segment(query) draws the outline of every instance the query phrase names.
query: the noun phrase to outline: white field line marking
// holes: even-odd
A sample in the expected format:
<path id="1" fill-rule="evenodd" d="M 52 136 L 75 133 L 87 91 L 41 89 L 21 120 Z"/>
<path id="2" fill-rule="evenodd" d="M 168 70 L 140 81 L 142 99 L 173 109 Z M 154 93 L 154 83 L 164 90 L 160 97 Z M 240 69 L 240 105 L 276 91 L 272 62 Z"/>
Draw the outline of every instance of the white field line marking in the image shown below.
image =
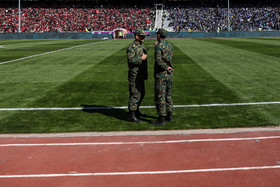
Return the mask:
<path id="1" fill-rule="evenodd" d="M 46 177 L 68 177 L 89 176 L 108 176 L 129 175 L 143 175 L 164 174 L 169 174 L 190 173 L 211 172 L 236 171 L 258 170 L 271 169 L 279 169 L 280 165 L 276 165 L 272 166 L 267 166 L 247 167 L 226 168 L 221 168 L 201 169 L 182 170 L 152 171 L 144 171 L 124 172 L 106 172 L 86 173 L 76 173 L 56 174 L 39 174 L 19 175 L 0 175 L 0 178 L 34 178 L 41 177 L 39 178 Z"/>
<path id="2" fill-rule="evenodd" d="M 261 137 L 241 138 L 233 138 L 213 139 L 200 139 L 180 140 L 176 140 L 158 141 L 130 142 L 94 142 L 74 143 L 48 143 L 28 144 L 0 144 L 0 147 L 18 147 L 45 146 L 86 146 L 105 145 L 134 145 L 153 144 L 162 144 L 181 143 L 186 143 L 205 142 L 210 142 L 229 141 L 240 141 L 257 140 L 276 139 L 280 139 L 280 136 L 268 136 L 266 137 Z"/>
<path id="3" fill-rule="evenodd" d="M 6 48 L 4 46 L 0 46 L 0 48 Z"/>
<path id="4" fill-rule="evenodd" d="M 8 61 L 2 62 L 0 62 L 0 65 L 5 64 L 12 62 L 23 60 L 31 58 L 45 55 L 54 53 L 58 52 L 72 49 L 80 47 L 89 45 L 98 43 L 102 43 L 105 41 L 99 41 L 101 42 L 96 42 L 85 44 L 75 46 L 67 48 L 61 49 L 54 51 L 52 51 L 44 53 L 33 55 L 21 58 Z"/>
<path id="5" fill-rule="evenodd" d="M 48 110 L 92 110 L 111 109 L 125 109 L 129 108 L 126 106 L 114 107 L 109 107 L 106 106 L 102 107 L 68 107 L 62 108 L 64 107 L 45 108 L 44 107 L 40 108 L 0 108 L 0 111 L 29 111 Z M 280 104 L 280 101 L 276 101 L 278 102 L 262 102 L 244 103 L 237 103 L 213 104 L 209 104 L 191 105 L 174 105 L 174 108 L 182 108 L 201 107 L 207 107 L 232 106 L 237 106 L 256 105 L 263 105 Z M 155 106 L 140 106 L 140 108 L 144 108 L 148 109 L 151 108 L 155 108 Z"/>

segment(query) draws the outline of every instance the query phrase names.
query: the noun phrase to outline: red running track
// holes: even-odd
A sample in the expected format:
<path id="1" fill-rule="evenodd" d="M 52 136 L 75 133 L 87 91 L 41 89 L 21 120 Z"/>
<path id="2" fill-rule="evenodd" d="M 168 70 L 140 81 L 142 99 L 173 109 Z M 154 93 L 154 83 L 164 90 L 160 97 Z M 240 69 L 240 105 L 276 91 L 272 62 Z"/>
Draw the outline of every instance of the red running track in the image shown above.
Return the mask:
<path id="1" fill-rule="evenodd" d="M 138 136 L 134 135 L 122 136 L 102 136 L 53 138 L 0 138 L 0 186 L 26 186 L 30 187 L 45 186 L 130 186 L 227 186 L 279 186 L 280 170 L 280 131 L 231 133 L 223 134 L 161 135 L 146 135 Z"/>

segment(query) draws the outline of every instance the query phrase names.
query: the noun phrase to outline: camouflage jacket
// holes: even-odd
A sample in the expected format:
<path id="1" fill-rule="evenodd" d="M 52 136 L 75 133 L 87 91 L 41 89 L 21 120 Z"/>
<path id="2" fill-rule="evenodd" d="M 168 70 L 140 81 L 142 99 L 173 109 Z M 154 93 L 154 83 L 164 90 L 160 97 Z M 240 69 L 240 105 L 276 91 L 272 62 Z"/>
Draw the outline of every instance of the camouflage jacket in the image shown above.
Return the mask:
<path id="1" fill-rule="evenodd" d="M 128 74 L 128 81 L 130 82 L 138 80 L 146 80 L 148 79 L 147 68 L 147 60 L 142 60 L 141 58 L 143 54 L 143 53 L 147 54 L 147 52 L 144 46 L 145 45 L 140 45 L 140 43 L 135 40 L 127 49 L 127 53 L 128 69 L 129 67 Z"/>
<path id="2" fill-rule="evenodd" d="M 169 75 L 166 68 L 171 67 L 173 68 L 172 63 L 173 52 L 173 48 L 171 44 L 167 41 L 166 40 L 162 40 L 156 45 L 155 50 L 155 57 L 154 74 L 155 78 L 163 78 Z M 173 75 L 171 74 L 170 74 L 171 77 Z"/>

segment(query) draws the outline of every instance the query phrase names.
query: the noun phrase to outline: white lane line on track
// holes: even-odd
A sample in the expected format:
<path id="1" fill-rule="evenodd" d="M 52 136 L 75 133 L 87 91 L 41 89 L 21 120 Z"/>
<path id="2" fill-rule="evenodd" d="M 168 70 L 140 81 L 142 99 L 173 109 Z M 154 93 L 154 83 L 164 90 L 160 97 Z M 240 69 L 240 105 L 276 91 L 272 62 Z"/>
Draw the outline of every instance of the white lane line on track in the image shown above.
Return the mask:
<path id="1" fill-rule="evenodd" d="M 221 168 L 201 169 L 181 170 L 158 171 L 144 171 L 124 172 L 108 172 L 88 173 L 76 173 L 56 174 L 39 174 L 19 175 L 0 175 L 0 178 L 30 178 L 57 177 L 69 177 L 90 176 L 107 176 L 128 175 L 143 175 L 164 174 L 171 174 L 190 173 L 209 172 L 213 172 L 234 171 L 254 170 L 275 169 L 280 169 L 280 165 L 275 165 L 273 166 L 267 166 L 247 167 L 226 168 Z"/>
<path id="2" fill-rule="evenodd" d="M 257 140 L 276 139 L 280 139 L 280 136 L 269 136 L 265 137 L 261 137 L 241 138 L 232 138 L 212 139 L 200 139 L 180 140 L 174 140 L 160 141 L 156 141 L 136 142 L 94 142 L 74 143 L 47 143 L 27 144 L 0 144 L 0 147 L 18 147 L 45 146 L 87 146 L 106 145 L 134 145 L 153 144 L 162 144 L 181 143 L 186 143 L 205 142 L 210 142 L 229 141 L 240 141 Z"/>
<path id="3" fill-rule="evenodd" d="M 102 42 L 96 42 L 85 44 L 75 46 L 67 48 L 60 49 L 55 51 L 52 51 L 44 53 L 33 55 L 25 57 L 24 57 L 17 59 L 12 60 L 3 62 L 0 62 L 0 65 L 9 63 L 13 62 L 27 59 L 31 58 L 45 55 L 54 53 L 58 52 L 72 49 L 80 47 L 89 45 L 98 43 L 102 43 L 105 41 L 100 41 Z"/>
<path id="4" fill-rule="evenodd" d="M 87 106 L 89 107 L 58 107 L 50 108 L 46 107 L 34 108 L 0 108 L 0 111 L 28 111 L 51 110 L 106 110 L 121 109 L 125 109 L 129 108 L 127 106 L 113 107 L 106 106 L 100 107 L 93 107 Z M 191 105 L 174 105 L 174 108 L 182 108 L 201 107 L 210 107 L 229 106 L 238 106 L 257 105 L 265 105 L 276 104 L 280 104 L 280 101 L 276 101 L 278 102 L 262 102 L 244 103 L 235 103 L 209 104 Z M 140 108 L 144 108 L 148 109 L 151 108 L 155 108 L 155 106 L 140 106 Z"/>

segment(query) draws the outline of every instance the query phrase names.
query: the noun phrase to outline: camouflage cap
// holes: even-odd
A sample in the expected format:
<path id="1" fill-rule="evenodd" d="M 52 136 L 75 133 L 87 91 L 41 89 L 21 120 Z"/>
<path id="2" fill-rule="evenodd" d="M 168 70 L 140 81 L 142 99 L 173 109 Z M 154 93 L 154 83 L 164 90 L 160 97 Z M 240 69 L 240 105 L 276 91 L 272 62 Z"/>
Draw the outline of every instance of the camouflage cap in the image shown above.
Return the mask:
<path id="1" fill-rule="evenodd" d="M 134 34 L 135 35 L 139 35 L 146 36 L 147 34 L 143 31 L 145 30 L 139 29 L 137 29 Z"/>
<path id="2" fill-rule="evenodd" d="M 164 29 L 159 29 L 157 33 L 158 35 L 159 33 L 162 37 L 166 37 L 167 35 L 167 31 Z"/>

